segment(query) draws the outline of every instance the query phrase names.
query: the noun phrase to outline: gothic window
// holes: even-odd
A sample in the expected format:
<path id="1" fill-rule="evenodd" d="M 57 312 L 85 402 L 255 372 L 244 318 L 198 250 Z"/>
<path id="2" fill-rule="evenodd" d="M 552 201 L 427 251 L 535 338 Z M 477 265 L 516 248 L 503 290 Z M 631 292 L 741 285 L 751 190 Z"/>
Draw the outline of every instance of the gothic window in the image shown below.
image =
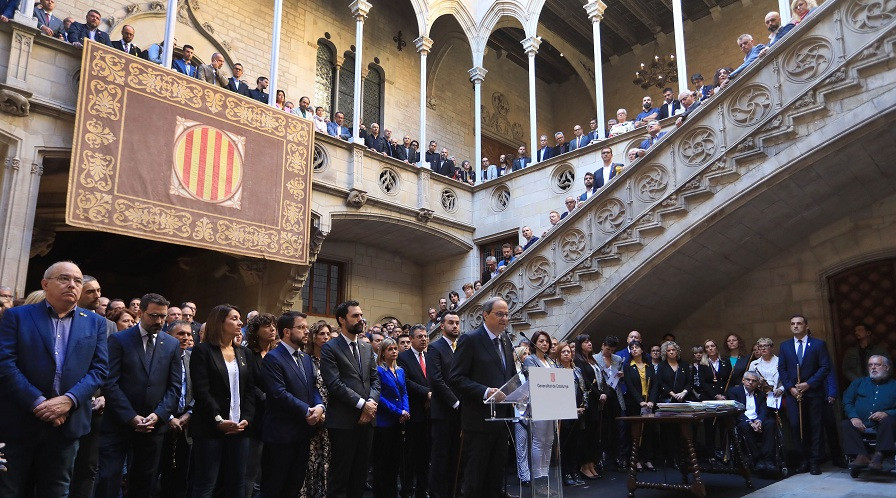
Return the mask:
<path id="1" fill-rule="evenodd" d="M 382 103 L 384 83 L 385 79 L 381 68 L 374 64 L 370 64 L 367 76 L 363 82 L 363 110 L 362 114 L 364 123 L 368 126 L 374 122 L 378 123 L 382 126 Z"/>
<path id="2" fill-rule="evenodd" d="M 335 306 L 342 302 L 343 298 L 344 272 L 344 265 L 335 261 L 316 260 L 310 270 L 302 290 L 302 311 L 308 314 L 328 316 L 333 316 Z"/>
<path id="3" fill-rule="evenodd" d="M 332 115 L 335 76 L 334 51 L 326 44 L 319 42 L 316 61 L 316 78 L 314 96 L 313 101 L 315 105 L 323 107 L 326 115 Z"/>
<path id="4" fill-rule="evenodd" d="M 349 51 L 345 53 L 343 64 L 339 72 L 338 95 L 339 111 L 343 112 L 345 119 L 346 126 L 352 126 L 353 120 L 354 80 L 354 73 L 355 67 L 354 56 L 354 52 Z"/>

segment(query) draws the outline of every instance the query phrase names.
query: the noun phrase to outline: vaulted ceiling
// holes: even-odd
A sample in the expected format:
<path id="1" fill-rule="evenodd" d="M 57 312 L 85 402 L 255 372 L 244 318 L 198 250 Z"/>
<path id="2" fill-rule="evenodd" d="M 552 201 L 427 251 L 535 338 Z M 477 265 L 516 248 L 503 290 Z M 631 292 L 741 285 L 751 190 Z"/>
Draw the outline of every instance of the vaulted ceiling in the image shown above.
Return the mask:
<path id="1" fill-rule="evenodd" d="M 634 45 L 645 45 L 654 41 L 658 33 L 673 34 L 672 0 L 616 0 L 605 2 L 607 6 L 601 25 L 601 47 L 604 64 L 614 55 L 621 55 L 631 51 Z M 583 7 L 588 0 L 546 0 L 538 23 L 551 32 L 559 34 L 571 45 L 577 48 L 585 55 L 590 55 L 593 51 L 592 25 Z M 549 40 L 543 40 L 536 58 L 538 69 L 536 76 L 547 83 L 563 83 L 576 73 L 558 50 L 551 45 Z M 521 28 L 503 28 L 495 31 L 489 39 L 488 46 L 505 54 L 508 59 L 527 69 L 528 61 L 520 42 L 525 37 Z M 682 0 L 682 7 L 685 20 L 695 21 L 711 14 L 713 10 L 720 9 L 742 0 Z"/>

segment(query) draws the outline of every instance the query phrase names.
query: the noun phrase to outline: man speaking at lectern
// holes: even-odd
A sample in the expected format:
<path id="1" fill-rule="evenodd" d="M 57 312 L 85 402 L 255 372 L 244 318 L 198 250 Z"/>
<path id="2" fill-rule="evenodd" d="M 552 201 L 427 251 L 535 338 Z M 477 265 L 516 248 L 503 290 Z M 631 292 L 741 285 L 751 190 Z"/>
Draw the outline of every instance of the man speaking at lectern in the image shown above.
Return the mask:
<path id="1" fill-rule="evenodd" d="M 489 407 L 485 400 L 516 375 L 510 340 L 505 331 L 508 321 L 508 304 L 500 297 L 494 297 L 483 303 L 483 324 L 474 331 L 460 336 L 456 349 L 448 383 L 461 398 L 461 423 L 466 461 L 462 487 L 464 497 L 496 498 L 505 495 L 502 487 L 508 440 L 508 432 L 504 423 L 485 420 L 491 417 Z M 499 406 L 496 416 L 502 418 L 511 416 L 510 407 Z"/>

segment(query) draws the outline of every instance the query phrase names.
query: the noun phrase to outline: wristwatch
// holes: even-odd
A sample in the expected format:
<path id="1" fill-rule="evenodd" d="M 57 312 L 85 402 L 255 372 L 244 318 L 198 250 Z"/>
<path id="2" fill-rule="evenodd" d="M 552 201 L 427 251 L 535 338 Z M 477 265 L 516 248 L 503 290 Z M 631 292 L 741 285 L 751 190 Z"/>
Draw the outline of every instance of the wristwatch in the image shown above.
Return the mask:
<path id="1" fill-rule="evenodd" d="M 216 424 L 219 424 L 223 422 L 224 420 L 221 415 L 216 415 L 214 421 L 215 419 Z"/>

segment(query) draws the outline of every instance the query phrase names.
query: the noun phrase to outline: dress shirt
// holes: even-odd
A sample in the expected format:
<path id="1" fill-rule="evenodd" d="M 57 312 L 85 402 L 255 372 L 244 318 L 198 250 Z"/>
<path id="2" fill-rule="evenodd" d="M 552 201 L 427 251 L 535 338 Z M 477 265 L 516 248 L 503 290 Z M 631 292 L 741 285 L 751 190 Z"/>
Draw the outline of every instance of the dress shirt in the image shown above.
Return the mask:
<path id="1" fill-rule="evenodd" d="M 491 332 L 483 322 L 483 327 L 487 333 L 491 343 L 494 344 L 496 339 L 498 339 L 501 345 L 500 334 L 497 335 Z M 506 361 L 503 354 L 503 345 L 498 352 L 501 359 L 503 368 L 506 370 Z M 483 402 L 488 398 L 488 389 L 486 389 L 483 395 Z"/>
<path id="2" fill-rule="evenodd" d="M 880 411 L 887 413 L 888 417 L 896 416 L 896 381 L 892 378 L 880 383 L 876 383 L 869 377 L 863 377 L 852 382 L 844 394 L 843 398 L 844 412 L 848 418 L 860 418 L 866 426 L 874 427 L 878 424 L 869 420 L 871 414 Z"/>
<path id="3" fill-rule="evenodd" d="M 353 341 L 346 336 L 345 334 L 340 332 L 340 336 L 345 340 L 349 348 L 350 352 L 352 351 L 352 343 L 355 342 L 355 347 L 360 359 L 360 349 L 357 343 L 357 335 L 355 341 Z M 357 409 L 362 409 L 366 401 L 364 398 L 359 397 L 359 401 L 355 405 Z M 360 373 L 361 368 L 360 364 L 358 364 L 359 371 Z M 355 353 L 352 353 L 353 358 Z"/>
<path id="4" fill-rule="evenodd" d="M 752 421 L 758 418 L 756 407 L 756 403 L 754 393 L 751 393 L 745 390 L 745 410 L 744 415 L 748 421 Z"/>
<path id="5" fill-rule="evenodd" d="M 61 383 L 62 370 L 64 366 L 67 347 L 74 315 L 74 308 L 61 317 L 56 312 L 48 302 L 47 309 L 54 327 L 54 357 L 56 364 L 53 386 L 54 395 L 64 394 L 59 392 Z"/>
<path id="6" fill-rule="evenodd" d="M 421 366 L 421 370 L 422 370 L 425 378 L 429 377 L 427 376 L 426 366 L 425 355 L 423 351 L 418 351 L 412 347 L 411 350 L 412 350 L 417 361 Z"/>
<path id="7" fill-rule="evenodd" d="M 229 382 L 231 398 L 229 409 L 229 420 L 239 423 L 240 409 L 239 374 L 239 371 L 236 358 L 232 361 L 225 361 Z"/>
<path id="8" fill-rule="evenodd" d="M 603 165 L 601 169 L 603 180 L 603 185 L 607 185 L 610 180 L 610 176 L 612 173 L 614 165 L 611 161 L 611 165 Z"/>
<path id="9" fill-rule="evenodd" d="M 144 353 L 146 352 L 147 346 L 147 337 L 150 333 L 143 327 L 142 322 L 140 325 L 139 323 L 139 328 L 141 335 L 141 341 L 144 348 Z M 154 342 L 158 334 L 153 334 L 154 338 Z"/>
<path id="10" fill-rule="evenodd" d="M 805 355 L 806 349 L 808 345 L 808 339 L 809 337 L 808 334 L 802 338 L 802 340 L 795 338 L 793 339 L 796 356 L 799 363 L 802 363 L 802 359 L 800 357 L 800 341 L 802 341 L 803 356 Z"/>

